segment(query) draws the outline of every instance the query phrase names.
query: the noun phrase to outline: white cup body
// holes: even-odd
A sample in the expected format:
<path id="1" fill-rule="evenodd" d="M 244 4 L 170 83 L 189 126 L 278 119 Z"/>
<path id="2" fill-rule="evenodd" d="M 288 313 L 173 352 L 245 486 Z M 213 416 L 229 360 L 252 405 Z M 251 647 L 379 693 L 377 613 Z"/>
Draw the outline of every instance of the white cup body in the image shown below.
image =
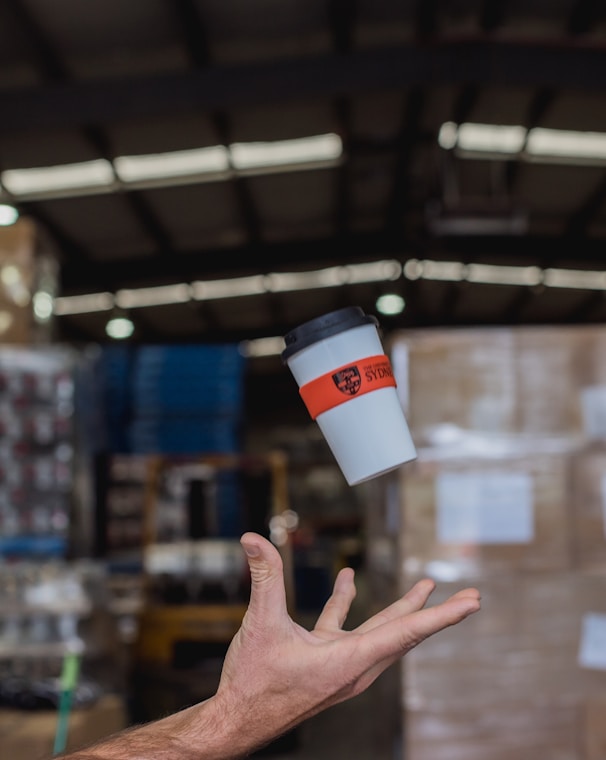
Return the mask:
<path id="1" fill-rule="evenodd" d="M 350 399 L 320 414 L 316 420 L 348 484 L 354 485 L 392 470 L 416 458 L 416 452 L 395 387 L 384 387 Z M 385 353 L 374 324 L 364 324 L 320 340 L 302 349 L 288 358 L 287 363 L 299 387 L 331 371 L 364 358 Z"/>

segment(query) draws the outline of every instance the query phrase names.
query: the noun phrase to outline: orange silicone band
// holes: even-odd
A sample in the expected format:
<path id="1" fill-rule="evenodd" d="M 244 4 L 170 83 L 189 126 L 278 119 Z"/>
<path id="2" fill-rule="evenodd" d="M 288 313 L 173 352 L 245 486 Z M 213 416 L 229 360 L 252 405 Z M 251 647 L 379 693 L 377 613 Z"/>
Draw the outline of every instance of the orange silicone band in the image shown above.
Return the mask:
<path id="1" fill-rule="evenodd" d="M 324 412 L 357 397 L 381 388 L 397 386 L 389 359 L 385 354 L 360 359 L 353 363 L 342 366 L 325 374 L 302 386 L 299 392 L 313 420 Z"/>

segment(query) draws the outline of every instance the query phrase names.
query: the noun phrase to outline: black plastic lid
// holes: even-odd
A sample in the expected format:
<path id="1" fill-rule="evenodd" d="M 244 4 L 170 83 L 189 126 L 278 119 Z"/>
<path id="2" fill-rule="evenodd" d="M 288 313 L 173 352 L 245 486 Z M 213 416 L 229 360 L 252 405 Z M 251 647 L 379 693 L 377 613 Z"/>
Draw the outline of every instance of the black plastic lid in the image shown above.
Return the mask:
<path id="1" fill-rule="evenodd" d="M 286 346 L 281 355 L 283 363 L 294 354 L 307 347 L 324 339 L 356 327 L 368 324 L 378 325 L 378 319 L 371 315 L 366 315 L 361 307 L 354 306 L 340 309 L 313 319 L 288 332 L 284 338 Z"/>

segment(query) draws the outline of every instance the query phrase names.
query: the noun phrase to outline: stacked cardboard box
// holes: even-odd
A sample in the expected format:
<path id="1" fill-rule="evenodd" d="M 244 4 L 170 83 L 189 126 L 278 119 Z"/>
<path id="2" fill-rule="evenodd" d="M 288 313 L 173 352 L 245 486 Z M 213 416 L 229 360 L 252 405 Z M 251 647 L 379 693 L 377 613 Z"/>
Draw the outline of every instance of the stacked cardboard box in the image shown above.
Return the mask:
<path id="1" fill-rule="evenodd" d="M 588 445 L 576 453 L 571 459 L 571 499 L 570 503 L 571 517 L 571 538 L 574 565 L 579 568 L 606 576 L 606 447 L 598 442 Z"/>
<path id="2" fill-rule="evenodd" d="M 39 760 L 51 758 L 57 728 L 57 713 L 53 710 L 32 711 L 9 709 L 0 709 L 0 732 L 2 751 L 2 756 L 14 760 Z M 71 752 L 105 738 L 126 728 L 129 722 L 127 706 L 122 698 L 109 693 L 92 706 L 75 709 L 70 714 L 66 750 Z"/>
<path id="3" fill-rule="evenodd" d="M 390 347 L 398 383 L 420 458 L 400 470 L 400 548 L 402 591 L 421 577 L 433 577 L 438 583 L 432 604 L 469 585 L 478 586 L 482 595 L 482 612 L 423 643 L 403 660 L 404 743 L 406 760 L 506 760 L 586 760 L 604 738 L 594 713 L 606 696 L 606 447 L 595 440 L 606 428 L 600 423 L 606 373 L 601 351 L 606 344 L 606 328 L 538 328 L 418 332 L 397 336 Z"/>
<path id="4" fill-rule="evenodd" d="M 51 336 L 51 305 L 56 286 L 56 262 L 50 247 L 38 227 L 29 218 L 20 218 L 14 225 L 0 228 L 0 341 L 4 344 L 13 344 L 30 345 L 34 343 L 47 342 Z M 47 299 L 43 304 L 40 300 L 36 311 L 34 308 L 34 293 L 39 293 L 38 298 Z"/>
<path id="5" fill-rule="evenodd" d="M 605 408 L 606 380 L 606 330 L 600 326 L 551 328 L 547 327 L 411 331 L 391 339 L 391 353 L 402 402 L 418 445 L 436 446 L 452 439 L 455 433 L 504 439 L 514 435 L 518 447 L 520 438 L 582 441 L 595 423 L 602 423 L 597 433 L 601 438 L 606 432 Z"/>

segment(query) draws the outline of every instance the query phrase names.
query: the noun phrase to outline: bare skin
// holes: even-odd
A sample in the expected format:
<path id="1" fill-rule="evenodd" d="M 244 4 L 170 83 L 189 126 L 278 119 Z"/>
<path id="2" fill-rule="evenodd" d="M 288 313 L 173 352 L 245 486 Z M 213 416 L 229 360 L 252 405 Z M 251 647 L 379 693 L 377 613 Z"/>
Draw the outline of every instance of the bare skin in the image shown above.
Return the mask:
<path id="1" fill-rule="evenodd" d="M 238 760 L 320 711 L 362 693 L 382 672 L 429 636 L 457 623 L 480 609 L 480 594 L 475 588 L 463 589 L 442 604 L 424 608 L 435 586 L 432 580 L 421 580 L 404 596 L 351 631 L 342 629 L 356 592 L 353 569 L 342 569 L 336 578 L 333 591 L 312 631 L 304 629 L 290 618 L 287 609 L 281 557 L 274 546 L 257 534 L 246 533 L 241 540 L 251 571 L 251 598 L 245 618 L 227 653 L 218 690 L 211 699 L 158 721 L 126 731 L 87 749 L 62 756 L 63 760 Z"/>

